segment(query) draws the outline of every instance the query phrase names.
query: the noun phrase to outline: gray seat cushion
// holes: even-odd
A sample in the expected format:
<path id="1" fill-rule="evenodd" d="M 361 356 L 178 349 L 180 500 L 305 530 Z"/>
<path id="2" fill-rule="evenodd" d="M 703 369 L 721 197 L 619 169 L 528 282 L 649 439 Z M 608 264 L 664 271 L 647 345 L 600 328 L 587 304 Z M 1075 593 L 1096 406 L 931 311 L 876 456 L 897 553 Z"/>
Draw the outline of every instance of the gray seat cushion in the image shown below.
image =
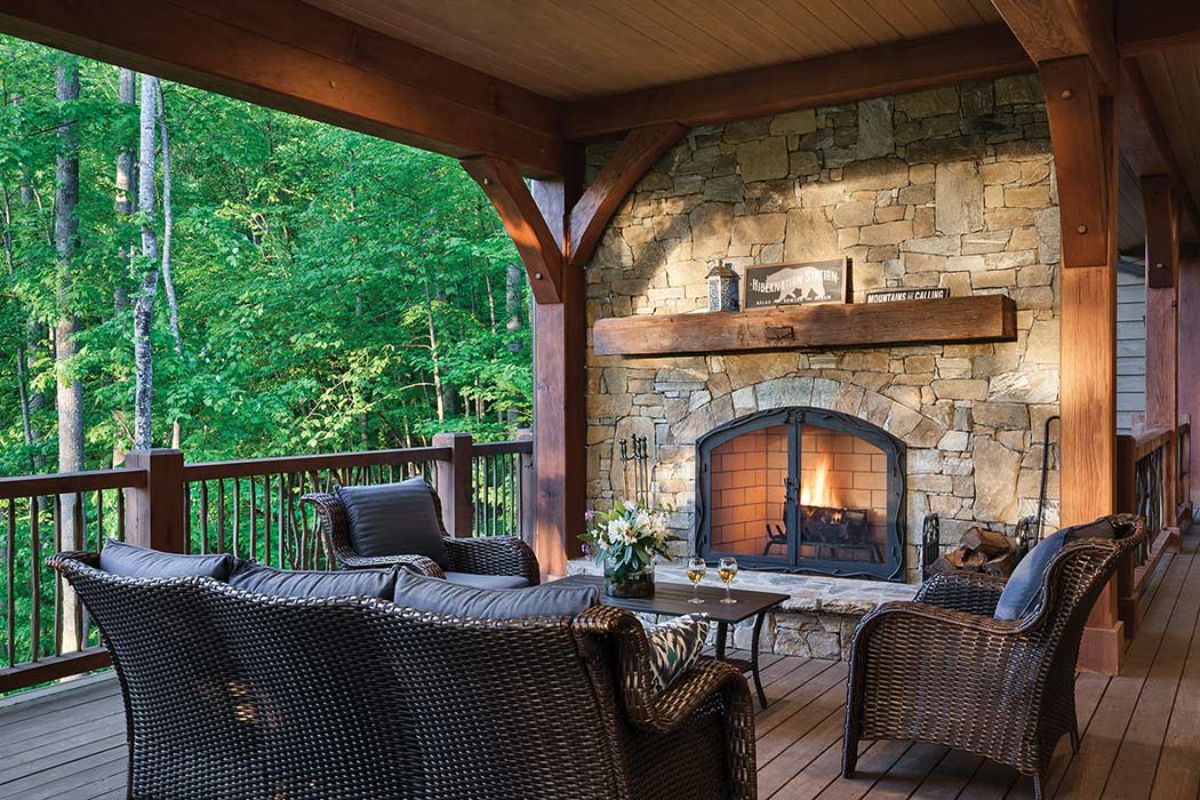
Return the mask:
<path id="1" fill-rule="evenodd" d="M 456 572 L 445 572 L 445 578 L 448 582 L 460 585 L 478 588 L 497 590 L 527 588 L 529 584 L 528 580 L 520 576 L 496 575 L 490 575 Z"/>
<path id="2" fill-rule="evenodd" d="M 351 545 L 358 555 L 369 557 L 404 555 L 419 555 L 429 557 L 445 570 L 450 564 L 443 539 L 444 531 L 434 503 L 432 490 L 422 478 L 418 477 L 398 483 L 369 486 L 340 488 L 337 493 L 346 510 Z"/>
<path id="3" fill-rule="evenodd" d="M 100 568 L 104 571 L 117 576 L 150 578 L 189 577 L 197 576 L 207 577 L 222 581 L 227 581 L 236 561 L 231 554 L 207 555 L 186 555 L 162 552 L 114 540 L 108 538 L 100 554 Z"/>
<path id="4" fill-rule="evenodd" d="M 229 584 L 235 588 L 271 596 L 306 598 L 323 597 L 366 597 L 390 600 L 393 596 L 396 577 L 396 568 L 335 571 L 295 571 L 276 569 L 247 561 L 238 561 L 229 579 Z"/>
<path id="5" fill-rule="evenodd" d="M 493 590 L 471 587 L 409 572 L 401 572 L 397 577 L 394 602 L 398 605 L 432 613 L 480 618 L 573 617 L 599 602 L 595 587 L 556 587 L 552 584 L 524 589 Z"/>

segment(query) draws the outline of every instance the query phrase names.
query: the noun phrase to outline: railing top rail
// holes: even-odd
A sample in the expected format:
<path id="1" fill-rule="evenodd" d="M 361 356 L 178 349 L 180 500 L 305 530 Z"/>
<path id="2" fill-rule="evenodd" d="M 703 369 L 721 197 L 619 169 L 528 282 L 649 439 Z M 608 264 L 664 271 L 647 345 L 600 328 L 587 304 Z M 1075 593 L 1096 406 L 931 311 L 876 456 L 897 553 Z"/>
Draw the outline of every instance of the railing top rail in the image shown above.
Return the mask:
<path id="1" fill-rule="evenodd" d="M 448 461 L 452 455 L 449 447 L 419 447 L 415 448 L 331 454 L 195 463 L 184 465 L 184 480 L 189 481 L 208 480 L 320 470 L 382 465 L 396 465 L 432 461 Z"/>
<path id="2" fill-rule="evenodd" d="M 517 440 L 512 441 L 473 443 L 472 448 L 472 455 L 482 457 L 506 454 L 533 454 L 533 440 Z"/>
<path id="3" fill-rule="evenodd" d="M 1144 431 L 1134 437 L 1135 444 L 1134 455 L 1135 461 L 1140 460 L 1160 448 L 1168 444 L 1174 434 L 1174 430 L 1159 428 Z"/>
<path id="4" fill-rule="evenodd" d="M 44 475 L 34 475 L 0 478 L 0 499 L 13 499 L 110 489 L 144 487 L 147 482 L 146 470 L 137 469 L 111 469 L 104 470 Z"/>

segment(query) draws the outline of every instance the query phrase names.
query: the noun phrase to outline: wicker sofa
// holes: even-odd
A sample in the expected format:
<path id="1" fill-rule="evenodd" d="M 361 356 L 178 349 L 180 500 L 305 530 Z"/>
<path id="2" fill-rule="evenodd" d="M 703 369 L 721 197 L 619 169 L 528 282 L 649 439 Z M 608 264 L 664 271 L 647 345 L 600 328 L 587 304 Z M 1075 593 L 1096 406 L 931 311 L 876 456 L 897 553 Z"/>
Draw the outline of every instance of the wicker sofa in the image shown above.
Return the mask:
<path id="1" fill-rule="evenodd" d="M 1082 538 L 1065 545 L 1048 564 L 1036 605 L 1022 617 L 1009 622 L 993 619 L 1005 581 L 981 574 L 955 573 L 938 575 L 924 585 L 913 602 L 885 603 L 864 617 L 852 637 L 842 770 L 847 778 L 855 773 L 859 739 L 900 739 L 938 744 L 981 755 L 1033 777 L 1037 800 L 1042 797 L 1042 781 L 1059 740 L 1066 734 L 1077 751 L 1079 743 L 1074 694 L 1075 666 L 1084 625 L 1090 611 L 1121 559 L 1131 554 L 1147 537 L 1141 520 L 1126 514 L 1107 518 L 1121 538 Z"/>
<path id="2" fill-rule="evenodd" d="M 576 617 L 485 620 L 439 616 L 369 599 L 283 599 L 244 592 L 210 578 L 123 578 L 102 571 L 95 554 L 70 552 L 48 560 L 75 588 L 103 634 L 118 674 L 125 703 L 129 748 L 129 797 L 209 800 L 256 798 L 491 798 L 755 798 L 754 711 L 745 678 L 732 666 L 705 658 L 659 695 L 651 692 L 643 628 L 628 611 L 593 606 Z"/>
<path id="3" fill-rule="evenodd" d="M 535 553 L 525 542 L 513 537 L 459 538 L 447 536 L 443 522 L 441 502 L 436 493 L 430 489 L 439 524 L 442 530 L 452 572 L 479 575 L 521 576 L 532 586 L 540 582 L 539 565 Z M 357 569 L 396 565 L 434 577 L 446 577 L 443 569 L 432 559 L 416 555 L 405 555 L 366 557 L 356 552 L 351 542 L 350 528 L 345 506 L 336 493 L 309 493 L 301 499 L 315 508 L 328 551 L 342 568 Z"/>

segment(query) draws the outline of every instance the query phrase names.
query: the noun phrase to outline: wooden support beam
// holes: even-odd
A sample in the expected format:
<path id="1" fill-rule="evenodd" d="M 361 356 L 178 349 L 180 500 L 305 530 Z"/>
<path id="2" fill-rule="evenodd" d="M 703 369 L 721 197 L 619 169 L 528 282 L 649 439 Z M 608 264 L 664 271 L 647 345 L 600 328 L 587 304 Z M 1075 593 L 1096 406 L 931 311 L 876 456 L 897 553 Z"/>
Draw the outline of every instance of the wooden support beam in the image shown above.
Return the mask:
<path id="1" fill-rule="evenodd" d="M 565 575 L 567 558 L 580 555 L 586 500 L 587 461 L 586 456 L 586 339 L 585 278 L 583 268 L 567 265 L 562 272 L 561 302 L 534 304 L 534 461 L 536 476 L 536 525 L 534 544 L 543 572 L 552 575 Z M 567 178 L 551 181 L 533 181 L 532 193 L 553 234 L 560 241 L 566 241 L 567 211 L 579 196 L 579 173 L 573 171 Z"/>
<path id="2" fill-rule="evenodd" d="M 1181 251 L 1178 282 L 1179 289 L 1178 320 L 1178 351 L 1186 368 L 1178 370 L 1178 407 L 1179 415 L 1190 419 L 1194 430 L 1200 420 L 1200 371 L 1193 367 L 1200 350 L 1200 249 L 1189 247 Z M 1181 455 L 1188 459 L 1187 467 L 1190 477 L 1190 497 L 1179 498 L 1185 503 L 1190 501 L 1193 506 L 1200 506 L 1200 483 L 1194 476 L 1200 476 L 1200 446 L 1196 446 L 1197 438 L 1193 434 L 1192 442 Z"/>
<path id="3" fill-rule="evenodd" d="M 1102 130 L 1103 99 L 1100 93 L 1100 82 L 1087 55 L 1053 60 L 1040 66 L 1053 144 L 1062 226 L 1062 263 L 1065 268 L 1107 266 L 1115 234 L 1106 223 L 1111 206 L 1116 207 L 1115 185 L 1109 186 L 1107 142 Z"/>
<path id="4" fill-rule="evenodd" d="M 1176 47 L 1200 44 L 1200 4 L 1189 0 L 1116 0 L 1115 5 L 1117 47 L 1122 57 L 1128 57 Z"/>
<path id="5" fill-rule="evenodd" d="M 682 138 L 688 131 L 688 127 L 674 123 L 663 123 L 630 131 L 570 212 L 569 231 L 570 235 L 569 260 L 572 265 L 581 266 L 587 263 L 613 215 L 635 185 L 661 155 Z"/>
<path id="6" fill-rule="evenodd" d="M 1164 526 L 1171 527 L 1177 525 L 1176 512 L 1178 506 L 1176 473 L 1178 452 L 1175 432 L 1178 428 L 1179 338 L 1178 304 L 1179 236 L 1179 208 L 1169 175 L 1143 177 L 1142 186 L 1146 225 L 1146 405 L 1145 416 L 1147 429 L 1161 428 L 1171 433 L 1164 452 Z"/>
<path id="7" fill-rule="evenodd" d="M 1120 65 L 1117 55 L 1110 4 L 1080 0 L 993 0 L 993 5 L 1034 62 L 1040 65 L 1049 61 L 1083 55 L 1090 61 L 1103 88 L 1110 94 L 1115 94 L 1120 85 Z"/>
<path id="8" fill-rule="evenodd" d="M 566 108 L 564 132 L 569 140 L 583 140 L 651 125 L 675 122 L 692 127 L 901 93 L 1033 72 L 1033 64 L 1003 24 L 898 42 L 788 63 L 576 102 Z"/>
<path id="9" fill-rule="evenodd" d="M 1116 510 L 1116 242 L 1118 169 L 1116 104 L 1113 98 L 1104 94 L 1091 59 L 1084 55 L 1053 60 L 1039 65 L 1047 101 L 1061 209 L 1060 408 L 1060 523 L 1065 526 L 1083 523 Z M 1113 674 L 1119 671 L 1124 642 L 1124 630 L 1118 607 L 1118 587 L 1113 580 L 1103 591 L 1091 613 L 1080 647 L 1079 669 Z"/>
<path id="10" fill-rule="evenodd" d="M 1124 80 L 1118 102 L 1121 158 L 1137 177 L 1164 175 L 1169 177 L 1184 212 L 1180 218 L 1180 225 L 1184 234 L 1194 239 L 1200 236 L 1200 210 L 1188 187 L 1146 83 L 1141 67 L 1135 59 L 1125 59 L 1122 64 L 1124 72 Z"/>
<path id="11" fill-rule="evenodd" d="M 102 3 L 71 0 L 0 0 L 0 30 L 55 47 L 355 130 L 458 157 L 483 154 L 511 160 L 529 174 L 548 175 L 561 171 L 557 105 L 548 99 L 478 71 L 362 27 L 299 0 L 108 0 Z"/>
<path id="12" fill-rule="evenodd" d="M 1166 175 L 1143 176 L 1141 184 L 1146 222 L 1146 271 L 1147 287 L 1151 289 L 1174 289 L 1177 283 L 1179 252 L 1179 208 L 1176 200 L 1171 177 Z"/>
<path id="13" fill-rule="evenodd" d="M 535 301 L 539 304 L 561 302 L 563 262 L 561 235 L 555 236 L 515 164 L 490 157 L 482 156 L 462 161 L 463 167 L 479 184 L 499 214 L 526 267 Z"/>

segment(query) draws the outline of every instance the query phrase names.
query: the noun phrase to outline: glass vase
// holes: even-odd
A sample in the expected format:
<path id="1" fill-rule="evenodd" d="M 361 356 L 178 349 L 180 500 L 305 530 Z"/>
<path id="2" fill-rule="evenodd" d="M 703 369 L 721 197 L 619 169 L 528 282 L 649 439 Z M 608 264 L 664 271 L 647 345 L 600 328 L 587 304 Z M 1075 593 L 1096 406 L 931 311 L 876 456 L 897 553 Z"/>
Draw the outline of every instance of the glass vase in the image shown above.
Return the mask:
<path id="1" fill-rule="evenodd" d="M 654 596 L 654 576 L 655 566 L 653 557 L 649 562 L 643 563 L 636 562 L 621 563 L 620 559 L 609 553 L 604 560 L 605 594 L 610 597 L 623 598 L 649 598 Z"/>

